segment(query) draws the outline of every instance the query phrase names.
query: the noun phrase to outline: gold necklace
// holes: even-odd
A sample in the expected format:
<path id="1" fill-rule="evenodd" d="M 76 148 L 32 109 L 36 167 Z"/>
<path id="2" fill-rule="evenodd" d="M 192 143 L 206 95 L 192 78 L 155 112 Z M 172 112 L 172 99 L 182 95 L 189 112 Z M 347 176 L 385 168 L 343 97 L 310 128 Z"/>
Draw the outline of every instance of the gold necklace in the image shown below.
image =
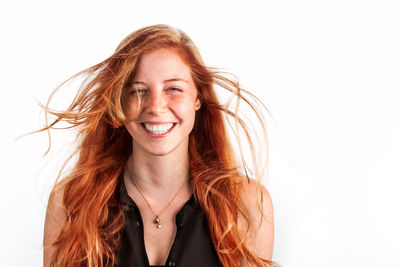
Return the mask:
<path id="1" fill-rule="evenodd" d="M 187 181 L 184 182 L 180 188 L 171 199 L 158 214 L 157 214 L 151 206 L 146 198 L 140 189 L 136 182 L 132 177 L 129 171 L 127 171 L 130 179 L 134 184 L 150 209 L 155 215 L 155 218 L 153 219 L 153 223 L 156 224 L 156 228 L 158 228 L 158 229 L 162 227 L 162 219 L 160 215 L 162 214 L 162 213 L 172 202 L 183 188 Z"/>

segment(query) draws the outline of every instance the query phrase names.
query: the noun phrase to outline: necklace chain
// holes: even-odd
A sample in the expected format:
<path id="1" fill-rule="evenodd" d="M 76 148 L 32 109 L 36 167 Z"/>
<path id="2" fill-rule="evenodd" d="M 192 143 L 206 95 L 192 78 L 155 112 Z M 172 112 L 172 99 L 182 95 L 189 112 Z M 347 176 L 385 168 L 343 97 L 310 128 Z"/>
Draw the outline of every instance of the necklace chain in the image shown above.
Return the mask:
<path id="1" fill-rule="evenodd" d="M 133 181 L 133 182 L 135 186 L 138 190 L 144 200 L 152 212 L 156 215 L 154 219 L 153 218 L 153 223 L 157 225 L 156 226 L 158 229 L 162 227 L 162 220 L 161 216 L 160 216 L 165 209 L 170 205 L 179 193 L 183 188 L 186 183 L 186 181 L 184 182 L 180 188 L 174 195 L 171 199 L 162 209 L 159 213 L 155 212 L 137 184 L 135 180 L 136 179 L 133 179 L 128 169 L 128 175 L 131 181 Z"/>

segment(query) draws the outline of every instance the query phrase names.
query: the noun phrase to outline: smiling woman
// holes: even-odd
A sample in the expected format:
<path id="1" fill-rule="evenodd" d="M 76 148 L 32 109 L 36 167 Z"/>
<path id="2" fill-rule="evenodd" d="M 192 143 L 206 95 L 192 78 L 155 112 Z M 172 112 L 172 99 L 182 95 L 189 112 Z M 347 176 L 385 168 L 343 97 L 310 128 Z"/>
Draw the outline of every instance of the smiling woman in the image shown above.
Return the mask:
<path id="1" fill-rule="evenodd" d="M 87 77 L 74 101 L 66 111 L 51 111 L 45 106 L 46 113 L 57 117 L 53 122 L 40 131 L 52 129 L 62 120 L 79 129 L 77 149 L 78 160 L 68 175 L 55 184 L 49 200 L 44 233 L 44 266 L 278 266 L 272 261 L 273 235 L 273 213 L 272 202 L 268 192 L 261 184 L 261 172 L 256 171 L 254 180 L 249 177 L 243 155 L 241 163 L 236 161 L 228 136 L 224 116 L 232 118 L 237 126 L 232 128 L 239 139 L 239 127 L 244 131 L 254 156 L 254 146 L 249 133 L 249 128 L 239 116 L 239 104 L 241 99 L 254 111 L 265 134 L 264 122 L 255 106 L 262 103 L 253 95 L 239 87 L 238 83 L 205 66 L 196 47 L 186 34 L 179 30 L 166 25 L 154 25 L 135 31 L 120 44 L 113 55 L 104 61 L 76 75 L 83 75 Z M 221 105 L 214 90 L 214 84 L 224 88 L 237 99 L 235 109 L 231 110 L 228 105 Z M 255 169 L 263 167 L 255 165 Z"/>

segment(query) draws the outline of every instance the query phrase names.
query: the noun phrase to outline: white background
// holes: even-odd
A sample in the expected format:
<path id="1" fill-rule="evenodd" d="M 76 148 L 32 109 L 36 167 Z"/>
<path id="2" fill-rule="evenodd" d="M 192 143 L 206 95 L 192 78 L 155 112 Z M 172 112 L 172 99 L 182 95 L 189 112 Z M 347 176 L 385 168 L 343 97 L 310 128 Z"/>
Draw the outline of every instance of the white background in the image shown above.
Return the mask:
<path id="1" fill-rule="evenodd" d="M 37 129 L 43 125 L 43 115 L 35 100 L 44 102 L 55 87 L 71 75 L 108 57 L 125 36 L 140 27 L 158 23 L 165 23 L 182 29 L 195 41 L 208 65 L 223 68 L 236 74 L 244 86 L 261 97 L 276 120 L 275 124 L 269 124 L 270 142 L 270 176 L 266 185 L 272 196 L 275 210 L 275 236 L 274 259 L 284 267 L 399 266 L 400 217 L 399 212 L 400 112 L 398 92 L 400 88 L 400 10 L 398 1 L 353 1 L 305 1 L 197 1 L 7 1 L 0 3 L 0 70 L 1 158 L 0 201 L 1 209 L 0 232 L 0 250 L 1 266 L 41 266 L 43 225 L 48 191 L 68 150 L 61 145 L 69 138 L 60 133 L 55 136 L 55 150 L 46 158 L 40 157 L 46 150 L 46 134 L 33 135 L 16 140 L 17 136 Z M 73 94 L 72 86 L 66 97 Z"/>

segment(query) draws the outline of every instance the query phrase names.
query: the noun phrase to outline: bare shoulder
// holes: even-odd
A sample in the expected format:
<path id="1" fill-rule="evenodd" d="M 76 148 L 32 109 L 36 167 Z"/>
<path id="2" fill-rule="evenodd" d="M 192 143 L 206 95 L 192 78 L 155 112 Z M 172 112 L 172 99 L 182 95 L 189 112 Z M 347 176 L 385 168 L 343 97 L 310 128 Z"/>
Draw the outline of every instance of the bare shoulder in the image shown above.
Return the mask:
<path id="1" fill-rule="evenodd" d="M 268 260 L 272 260 L 272 256 L 274 237 L 274 216 L 272 199 L 267 189 L 263 185 L 259 185 L 257 181 L 250 179 L 249 183 L 246 179 L 243 183 L 242 200 L 244 205 L 247 209 L 249 217 L 250 225 L 248 236 L 248 244 L 258 257 Z M 260 193 L 262 193 L 262 198 L 260 197 Z M 245 221 L 243 225 L 247 225 Z M 240 266 L 248 266 L 243 264 Z"/>
<path id="2" fill-rule="evenodd" d="M 59 233 L 64 222 L 66 214 L 63 203 L 64 190 L 60 189 L 52 192 L 49 198 L 47 207 L 45 223 L 44 227 L 43 250 L 44 248 L 43 255 L 43 266 L 50 266 L 51 259 L 54 252 L 54 248 L 52 245 Z"/>

